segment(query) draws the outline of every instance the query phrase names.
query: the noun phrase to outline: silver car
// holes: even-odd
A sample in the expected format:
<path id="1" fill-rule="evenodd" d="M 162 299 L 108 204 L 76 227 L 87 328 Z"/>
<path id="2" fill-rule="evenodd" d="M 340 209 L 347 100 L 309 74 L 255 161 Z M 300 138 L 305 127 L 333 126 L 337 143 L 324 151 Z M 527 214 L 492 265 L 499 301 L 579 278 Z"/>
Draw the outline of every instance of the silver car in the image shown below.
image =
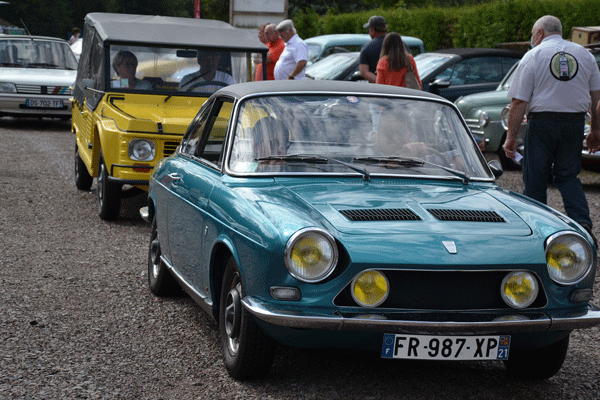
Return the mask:
<path id="1" fill-rule="evenodd" d="M 69 45 L 65 40 L 50 37 L 11 35 L 0 35 L 0 116 L 27 117 L 53 117 L 67 119 L 71 118 L 71 105 L 70 98 L 73 94 L 72 89 L 76 76 L 78 64 L 74 54 Z"/>

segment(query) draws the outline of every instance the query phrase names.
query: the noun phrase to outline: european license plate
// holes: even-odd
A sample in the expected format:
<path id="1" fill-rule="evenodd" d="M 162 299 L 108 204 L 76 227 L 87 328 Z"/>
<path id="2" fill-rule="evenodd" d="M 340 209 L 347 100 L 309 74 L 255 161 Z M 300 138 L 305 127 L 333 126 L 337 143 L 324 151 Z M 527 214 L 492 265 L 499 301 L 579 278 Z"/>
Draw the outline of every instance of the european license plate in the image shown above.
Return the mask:
<path id="1" fill-rule="evenodd" d="M 37 99 L 26 99 L 26 105 L 27 107 L 38 108 L 63 108 L 64 106 L 63 100 L 57 100 Z"/>
<path id="2" fill-rule="evenodd" d="M 416 359 L 443 360 L 508 360 L 510 337 L 506 335 L 496 336 L 446 336 L 391 334 L 384 334 L 381 358 Z"/>

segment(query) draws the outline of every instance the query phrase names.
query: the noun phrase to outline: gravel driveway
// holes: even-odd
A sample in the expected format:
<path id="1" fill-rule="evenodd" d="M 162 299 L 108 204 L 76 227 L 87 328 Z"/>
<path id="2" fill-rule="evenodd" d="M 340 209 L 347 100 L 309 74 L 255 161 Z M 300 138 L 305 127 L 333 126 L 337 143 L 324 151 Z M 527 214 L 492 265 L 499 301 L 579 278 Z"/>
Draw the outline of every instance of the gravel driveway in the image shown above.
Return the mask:
<path id="1" fill-rule="evenodd" d="M 149 227 L 137 214 L 144 196 L 126 199 L 120 220 L 110 223 L 100 220 L 97 214 L 95 184 L 91 192 L 76 191 L 73 180 L 73 160 L 74 140 L 69 123 L 46 120 L 15 120 L 3 117 L 0 121 L 0 341 L 0 399 L 428 399 L 594 399 L 600 396 L 600 331 L 598 327 L 572 333 L 569 353 L 562 369 L 555 377 L 542 382 L 522 382 L 508 378 L 500 362 L 443 362 L 387 361 L 347 352 L 312 351 L 281 347 L 268 379 L 252 382 L 237 382 L 228 377 L 222 365 L 217 326 L 186 296 L 159 300 L 147 290 L 146 255 Z M 600 174 L 581 173 L 595 224 L 595 235 L 600 238 Z M 508 172 L 498 181 L 501 186 L 520 191 L 522 184 L 519 172 Z M 551 189 L 549 204 L 562 212 L 562 204 L 556 190 Z M 600 304 L 598 278 L 594 303 Z"/>

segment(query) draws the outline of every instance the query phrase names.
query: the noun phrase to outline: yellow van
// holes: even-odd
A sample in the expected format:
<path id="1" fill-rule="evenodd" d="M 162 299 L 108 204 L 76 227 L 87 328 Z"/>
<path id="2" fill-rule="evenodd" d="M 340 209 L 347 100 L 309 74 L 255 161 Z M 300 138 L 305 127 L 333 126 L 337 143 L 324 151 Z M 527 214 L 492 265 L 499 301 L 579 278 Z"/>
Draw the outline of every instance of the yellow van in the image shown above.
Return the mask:
<path id="1" fill-rule="evenodd" d="M 268 49 L 252 31 L 235 28 L 223 21 L 172 17 L 101 13 L 89 13 L 85 19 L 82 49 L 72 101 L 72 131 L 75 135 L 75 186 L 81 190 L 89 190 L 96 176 L 99 214 L 102 219 L 111 220 L 118 218 L 124 190 L 129 193 L 147 189 L 150 174 L 158 161 L 176 150 L 189 124 L 209 96 L 222 87 L 252 80 L 252 62 L 254 54 L 259 54 L 265 63 Z"/>

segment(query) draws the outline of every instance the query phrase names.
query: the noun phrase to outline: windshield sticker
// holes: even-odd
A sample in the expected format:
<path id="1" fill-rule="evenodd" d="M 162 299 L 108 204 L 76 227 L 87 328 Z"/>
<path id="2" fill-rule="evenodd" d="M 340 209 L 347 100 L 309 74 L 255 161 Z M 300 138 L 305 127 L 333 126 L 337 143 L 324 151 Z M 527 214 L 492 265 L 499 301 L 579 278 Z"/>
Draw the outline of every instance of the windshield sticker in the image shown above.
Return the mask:
<path id="1" fill-rule="evenodd" d="M 557 79 L 563 81 L 568 81 L 574 78 L 578 71 L 578 63 L 574 56 L 568 53 L 560 52 L 555 54 L 552 58 L 550 62 L 550 70 L 553 76 Z"/>
<path id="2" fill-rule="evenodd" d="M 359 99 L 355 96 L 347 96 L 346 98 L 349 103 L 353 104 L 358 103 Z"/>

